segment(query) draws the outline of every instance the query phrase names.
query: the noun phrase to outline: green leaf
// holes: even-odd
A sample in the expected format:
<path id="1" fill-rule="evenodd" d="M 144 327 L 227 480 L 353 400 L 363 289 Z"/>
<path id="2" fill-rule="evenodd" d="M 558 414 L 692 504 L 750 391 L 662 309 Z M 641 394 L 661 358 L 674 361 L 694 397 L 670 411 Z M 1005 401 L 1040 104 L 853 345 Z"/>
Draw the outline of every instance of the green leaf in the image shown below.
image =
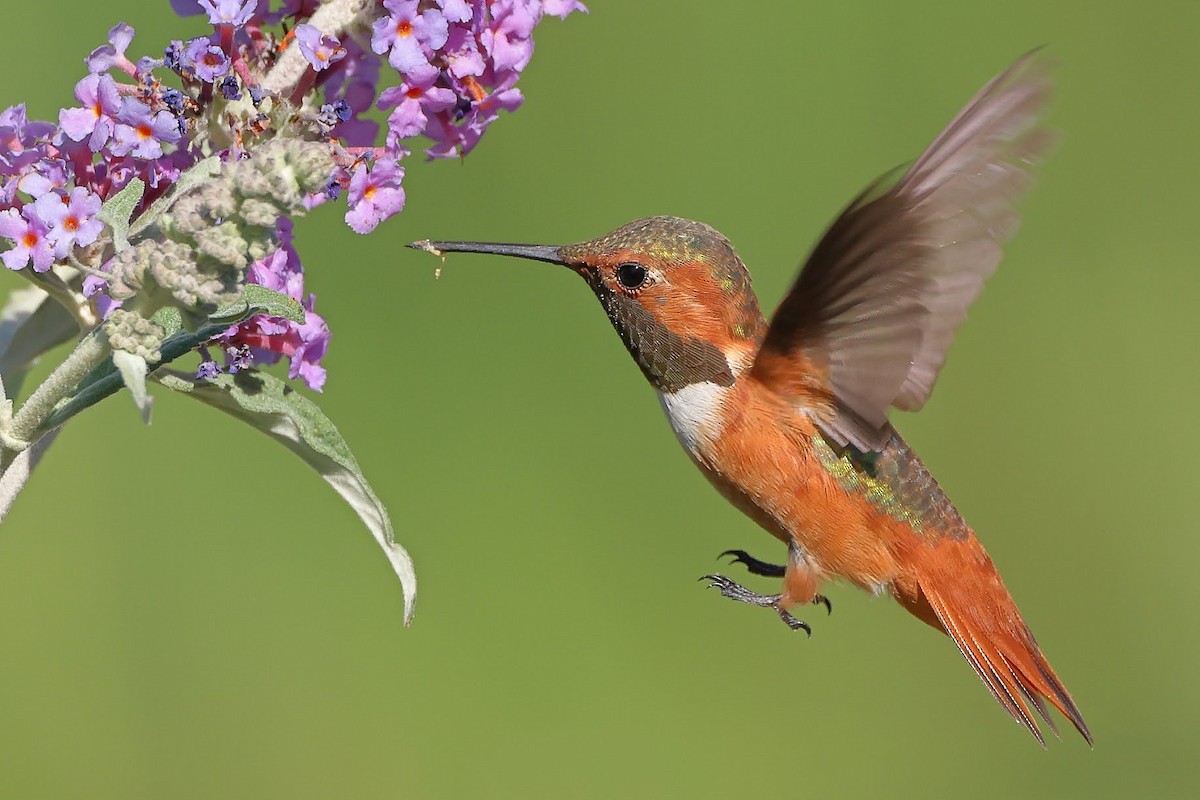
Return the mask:
<path id="1" fill-rule="evenodd" d="M 78 329 L 72 317 L 59 303 L 50 301 L 45 291 L 34 287 L 11 291 L 8 302 L 0 313 L 0 373 L 7 396 L 11 399 L 18 394 L 27 369 L 37 358 L 53 347 L 71 339 Z"/>
<path id="2" fill-rule="evenodd" d="M 139 217 L 133 225 L 129 235 L 136 236 L 145 230 L 160 217 L 169 210 L 172 205 L 189 191 L 217 177 L 221 171 L 221 163 L 218 156 L 210 156 L 198 162 L 181 174 L 170 191 L 150 205 Z"/>
<path id="3" fill-rule="evenodd" d="M 118 253 L 129 247 L 130 221 L 133 213 L 143 196 L 145 188 L 144 182 L 134 177 L 120 192 L 106 200 L 97 215 L 99 219 L 109 225 L 113 233 L 114 247 Z"/>
<path id="4" fill-rule="evenodd" d="M 20 491 L 24 488 L 32 472 L 62 429 L 54 427 L 35 441 L 30 446 L 19 452 L 7 466 L 0 478 L 0 521 L 6 516 Z"/>
<path id="5" fill-rule="evenodd" d="M 270 316 L 281 317 L 303 324 L 304 318 L 303 308 L 291 298 L 264 287 L 247 284 L 241 300 L 219 310 L 210 319 L 210 323 L 195 331 L 182 330 L 178 312 L 167 307 L 154 314 L 155 319 L 169 334 L 160 347 L 161 359 L 148 367 L 152 372 L 195 349 L 229 327 L 255 314 L 264 313 Z M 106 359 L 82 379 L 72 395 L 60 403 L 45 421 L 43 429 L 63 424 L 66 420 L 117 391 L 125 384 L 116 366 L 111 359 Z"/>
<path id="6" fill-rule="evenodd" d="M 124 384 L 123 379 L 111 359 L 106 359 L 81 380 L 73 395 L 60 402 L 41 426 L 43 430 L 60 425 L 81 411 L 118 391 Z M 209 324 L 193 332 L 180 330 L 167 338 L 159 348 L 161 359 L 150 367 L 151 372 L 190 352 L 227 328 L 229 324 Z"/>
<path id="7" fill-rule="evenodd" d="M 146 387 L 146 378 L 148 371 L 147 361 L 142 357 L 123 350 L 114 350 L 111 357 L 113 364 L 120 374 L 124 384 L 129 390 L 145 424 L 150 424 L 150 415 L 153 399 L 148 395 Z"/>
<path id="8" fill-rule="evenodd" d="M 396 541 L 387 511 L 367 482 L 344 439 L 318 406 L 273 376 L 251 370 L 241 371 L 234 375 L 222 374 L 210 380 L 197 381 L 182 373 L 164 370 L 156 379 L 164 386 L 195 398 L 256 428 L 282 444 L 313 467 L 356 512 L 384 551 L 400 581 L 404 596 L 404 624 L 411 623 L 416 595 L 416 580 L 411 558 Z"/>
<path id="9" fill-rule="evenodd" d="M 305 318 L 303 307 L 297 301 L 286 295 L 256 284 L 245 284 L 240 298 L 233 303 L 218 310 L 208 318 L 215 324 L 219 323 L 229 325 L 235 324 L 251 316 L 258 314 L 288 319 L 298 324 L 304 324 Z"/>
<path id="10" fill-rule="evenodd" d="M 179 310 L 173 306 L 164 306 L 152 315 L 152 320 L 161 326 L 165 332 L 164 338 L 172 335 L 182 330 L 183 326 L 182 316 Z"/>

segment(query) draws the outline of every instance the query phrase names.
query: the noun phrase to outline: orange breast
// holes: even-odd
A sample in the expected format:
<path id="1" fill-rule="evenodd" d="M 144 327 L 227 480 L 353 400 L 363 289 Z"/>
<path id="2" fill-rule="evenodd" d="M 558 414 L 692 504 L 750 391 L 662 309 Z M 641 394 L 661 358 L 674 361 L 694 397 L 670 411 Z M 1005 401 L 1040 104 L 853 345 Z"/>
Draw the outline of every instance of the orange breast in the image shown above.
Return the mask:
<path id="1" fill-rule="evenodd" d="M 840 576 L 876 593 L 884 590 L 901 574 L 893 545 L 906 546 L 902 540 L 915 538 L 906 524 L 886 515 L 861 496 L 847 492 L 820 462 L 812 446 L 817 429 L 812 419 L 746 374 L 736 382 L 725 404 L 718 435 L 698 447 L 692 459 L 723 496 L 770 533 L 786 543 L 794 542 L 804 550 L 826 577 Z"/>

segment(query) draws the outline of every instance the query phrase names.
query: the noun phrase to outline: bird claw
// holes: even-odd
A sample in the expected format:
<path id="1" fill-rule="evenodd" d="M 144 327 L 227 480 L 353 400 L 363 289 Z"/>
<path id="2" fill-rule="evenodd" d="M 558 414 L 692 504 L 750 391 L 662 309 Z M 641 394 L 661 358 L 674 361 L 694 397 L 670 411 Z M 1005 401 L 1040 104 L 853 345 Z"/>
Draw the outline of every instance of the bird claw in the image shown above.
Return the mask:
<path id="1" fill-rule="evenodd" d="M 806 636 L 811 637 L 812 633 L 811 628 L 807 623 L 794 617 L 790 614 L 781 608 L 776 607 L 776 611 L 783 622 L 793 631 L 802 630 L 806 633 Z"/>
<path id="2" fill-rule="evenodd" d="M 794 617 L 780 606 L 781 595 L 762 595 L 752 592 L 739 584 L 720 574 L 709 574 L 701 577 L 699 581 L 709 581 L 707 588 L 717 588 L 724 597 L 741 602 L 756 606 L 773 608 L 785 624 L 792 630 L 802 630 L 811 637 L 811 628 L 807 623 Z"/>
<path id="3" fill-rule="evenodd" d="M 733 549 L 722 552 L 718 557 L 732 556 L 731 564 L 738 563 L 744 564 L 751 574 L 769 577 L 785 577 L 786 567 L 760 561 L 742 550 Z M 825 606 L 828 614 L 832 614 L 832 605 L 830 600 L 823 595 L 817 594 L 812 599 L 811 603 Z M 727 581 L 723 576 L 717 576 Z M 708 579 L 713 576 L 704 576 Z"/>
<path id="4" fill-rule="evenodd" d="M 827 610 L 827 615 L 832 614 L 832 604 L 829 598 L 820 594 L 816 594 L 811 602 L 815 605 L 824 605 Z"/>
<path id="5" fill-rule="evenodd" d="M 719 554 L 719 558 L 729 556 L 733 558 L 730 564 L 739 563 L 745 565 L 751 574 L 769 577 L 783 577 L 786 571 L 786 567 L 760 561 L 742 550 L 727 550 Z"/>

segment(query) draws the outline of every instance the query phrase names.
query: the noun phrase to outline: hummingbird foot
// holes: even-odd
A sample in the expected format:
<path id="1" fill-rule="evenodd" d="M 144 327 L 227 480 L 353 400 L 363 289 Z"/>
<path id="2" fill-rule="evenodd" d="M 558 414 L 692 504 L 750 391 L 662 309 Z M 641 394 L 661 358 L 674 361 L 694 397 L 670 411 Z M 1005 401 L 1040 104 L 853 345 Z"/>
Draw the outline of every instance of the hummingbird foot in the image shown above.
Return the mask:
<path id="1" fill-rule="evenodd" d="M 726 577 L 718 574 L 703 575 L 699 580 L 708 580 L 708 588 L 718 588 L 723 596 L 733 600 L 757 606 L 773 608 L 784 623 L 793 630 L 802 630 L 811 637 L 811 628 L 807 623 L 794 617 L 779 604 L 783 595 L 763 595 L 755 593 Z"/>
<path id="2" fill-rule="evenodd" d="M 817 605 L 824 605 L 827 610 L 827 615 L 832 613 L 832 604 L 829 598 L 820 594 L 818 594 L 813 597 L 812 604 Z"/>
<path id="3" fill-rule="evenodd" d="M 751 574 L 768 577 L 784 577 L 787 567 L 761 561 L 751 556 L 743 550 L 728 550 L 721 553 L 719 557 L 732 556 L 733 560 L 730 564 L 739 563 L 745 565 Z"/>
<path id="4" fill-rule="evenodd" d="M 767 577 L 785 577 L 787 567 L 760 561 L 742 550 L 726 550 L 718 557 L 733 556 L 733 561 L 729 563 L 740 563 L 745 565 L 751 574 Z M 832 602 L 825 596 L 817 593 L 811 601 L 814 605 L 825 605 L 828 614 L 832 614 Z"/>

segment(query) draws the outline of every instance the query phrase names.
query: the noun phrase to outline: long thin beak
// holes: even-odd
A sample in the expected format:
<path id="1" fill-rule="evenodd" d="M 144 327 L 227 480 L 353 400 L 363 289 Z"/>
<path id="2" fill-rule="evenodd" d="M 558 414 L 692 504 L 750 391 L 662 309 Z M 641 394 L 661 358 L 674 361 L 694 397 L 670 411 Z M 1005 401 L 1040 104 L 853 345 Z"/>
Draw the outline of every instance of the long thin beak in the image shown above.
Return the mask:
<path id="1" fill-rule="evenodd" d="M 439 255 L 448 252 L 462 252 L 500 255 L 534 260 L 564 265 L 564 261 L 560 254 L 561 248 L 556 246 L 495 243 L 421 240 L 407 245 L 411 248 L 427 251 Z"/>

